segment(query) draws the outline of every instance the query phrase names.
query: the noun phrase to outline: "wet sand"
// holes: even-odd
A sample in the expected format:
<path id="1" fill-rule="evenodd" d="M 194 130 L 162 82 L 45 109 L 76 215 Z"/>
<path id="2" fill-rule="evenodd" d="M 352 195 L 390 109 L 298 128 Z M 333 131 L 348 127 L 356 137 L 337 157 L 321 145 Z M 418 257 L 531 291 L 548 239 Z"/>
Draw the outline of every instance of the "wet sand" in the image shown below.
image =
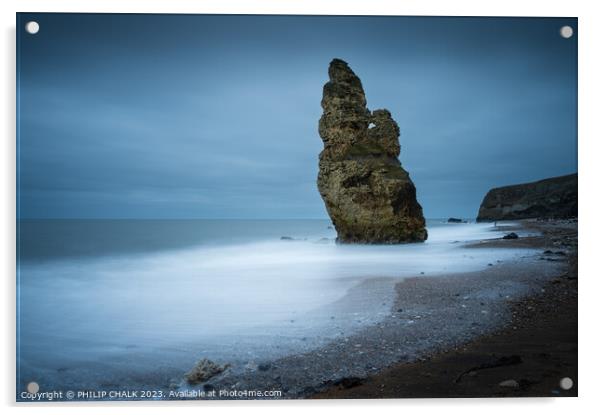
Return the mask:
<path id="1" fill-rule="evenodd" d="M 522 271 L 524 277 L 532 282 L 531 288 L 536 288 L 538 280 L 541 286 L 528 295 L 508 299 L 508 319 L 494 330 L 448 349 L 429 353 L 414 361 L 396 363 L 384 370 L 366 377 L 360 377 L 335 383 L 311 397 L 337 399 L 461 397 L 546 396 L 577 396 L 577 223 L 572 221 L 522 221 L 521 226 L 541 233 L 541 235 L 510 240 L 498 240 L 484 241 L 471 247 L 512 247 L 537 248 L 540 253 L 536 259 L 541 265 L 532 264 L 517 268 L 494 266 L 482 273 L 482 277 L 504 280 L 516 279 L 509 274 Z M 573 379 L 573 388 L 566 390 L 560 386 L 560 380 L 566 377 Z M 406 285 L 413 282 L 407 280 L 397 285 L 398 292 L 403 292 Z M 415 280 L 416 285 L 435 281 Z M 397 301 L 403 304 L 403 296 L 399 295 Z M 437 281 L 447 285 L 447 278 Z M 553 277 L 545 276 L 551 269 Z"/>

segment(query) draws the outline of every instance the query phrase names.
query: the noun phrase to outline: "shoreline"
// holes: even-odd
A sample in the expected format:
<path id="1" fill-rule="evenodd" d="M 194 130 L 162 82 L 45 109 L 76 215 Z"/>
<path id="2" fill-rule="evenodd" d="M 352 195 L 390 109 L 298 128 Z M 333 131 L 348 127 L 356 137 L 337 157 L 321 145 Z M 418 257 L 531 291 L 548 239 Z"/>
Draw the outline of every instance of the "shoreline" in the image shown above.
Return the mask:
<path id="1" fill-rule="evenodd" d="M 410 367 L 416 367 L 417 373 L 435 373 L 431 380 L 440 378 L 438 369 L 423 369 L 437 357 L 457 352 L 496 333 L 516 320 L 515 304 L 535 298 L 543 288 L 553 284 L 562 275 L 572 275 L 566 260 L 576 259 L 576 242 L 571 235 L 577 231 L 566 230 L 556 222 L 513 222 L 512 226 L 500 223 L 494 238 L 458 245 L 453 258 L 472 260 L 471 250 L 485 248 L 498 253 L 484 261 L 480 270 L 457 272 L 443 269 L 435 274 L 395 277 L 374 275 L 363 280 L 349 289 L 343 297 L 307 316 L 321 319 L 331 330 L 310 339 L 296 333 L 271 333 L 275 345 L 270 345 L 268 333 L 249 338 L 243 337 L 231 347 L 245 353 L 241 360 L 215 360 L 219 364 L 228 365 L 228 370 L 196 385 L 186 383 L 183 369 L 163 364 L 151 372 L 141 371 L 126 374 L 140 387 L 164 390 L 164 399 L 208 399 L 186 394 L 191 391 L 282 391 L 278 399 L 388 397 L 442 397 L 455 396 L 445 389 L 440 390 L 424 387 L 424 394 L 408 392 L 408 388 L 395 392 L 381 389 L 380 385 L 394 386 L 398 381 L 380 379 L 398 368 L 405 374 Z M 244 345 L 260 341 L 263 348 L 272 347 L 276 357 L 256 357 Z M 513 240 L 500 239 L 501 231 L 515 231 L 524 236 Z M 368 392 L 375 381 L 379 384 L 377 390 Z M 466 370 L 459 365 L 448 373 Z M 294 345 L 296 350 L 285 351 L 287 344 Z M 482 396 L 475 392 L 468 391 L 465 396 Z M 412 380 L 409 385 L 424 385 L 418 380 Z M 107 388 L 117 384 L 106 379 Z M 554 254 L 560 249 L 570 255 Z M 236 399 L 262 399 L 257 396 Z M 576 223 L 572 222 L 567 225 L 576 229 Z M 410 379 L 421 379 L 415 373 Z M 550 254 L 542 255 L 548 249 L 552 250 Z"/>
<path id="2" fill-rule="evenodd" d="M 531 248 L 531 252 L 516 259 L 491 264 L 486 270 L 434 276 L 405 278 L 395 284 L 395 300 L 388 315 L 378 323 L 361 329 L 349 336 L 338 338 L 322 347 L 303 353 L 284 357 L 263 365 L 263 371 L 253 370 L 241 373 L 224 374 L 200 386 L 207 390 L 238 389 L 259 390 L 282 390 L 282 399 L 309 398 L 362 398 L 361 390 L 366 388 L 391 367 L 415 364 L 420 365 L 438 355 L 455 351 L 478 339 L 496 332 L 514 321 L 513 303 L 533 297 L 559 276 L 568 272 L 564 261 L 540 261 L 542 241 L 548 241 L 549 237 L 539 228 L 521 221 L 519 227 L 526 230 L 541 232 L 541 236 L 529 236 L 515 240 L 493 239 L 463 247 L 468 250 L 482 246 L 497 247 L 501 245 L 510 248 Z M 434 392 L 423 396 L 447 397 L 455 395 L 445 392 Z M 384 397 L 378 394 L 369 397 Z"/>
<path id="3" fill-rule="evenodd" d="M 510 319 L 489 333 L 483 333 L 464 343 L 446 350 L 434 351 L 413 362 L 398 362 L 372 375 L 349 382 L 332 385 L 310 396 L 319 399 L 426 398 L 483 397 L 533 397 L 578 396 L 577 361 L 577 221 L 520 221 L 520 228 L 539 232 L 539 235 L 510 240 L 493 239 L 470 245 L 466 249 L 477 249 L 481 247 L 535 248 L 541 250 L 536 261 L 554 264 L 555 276 L 543 280 L 539 291 L 508 301 Z M 559 383 L 563 377 L 571 378 L 574 385 L 568 390 L 564 390 Z M 530 273 L 533 280 L 541 279 L 542 272 L 536 267 Z M 482 274 L 496 272 L 491 267 Z"/>

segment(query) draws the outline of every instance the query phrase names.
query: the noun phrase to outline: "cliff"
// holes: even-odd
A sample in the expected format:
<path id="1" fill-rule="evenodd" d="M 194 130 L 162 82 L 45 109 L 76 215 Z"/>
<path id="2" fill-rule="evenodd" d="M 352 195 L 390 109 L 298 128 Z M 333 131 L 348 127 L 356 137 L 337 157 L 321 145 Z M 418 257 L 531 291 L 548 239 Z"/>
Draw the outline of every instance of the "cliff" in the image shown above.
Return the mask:
<path id="1" fill-rule="evenodd" d="M 319 122 L 319 134 L 323 141 L 324 148 L 319 157 L 318 188 L 338 235 L 337 241 L 343 243 L 379 243 L 388 244 L 424 241 L 427 237 L 422 209 L 416 199 L 416 189 L 407 171 L 402 168 L 398 158 L 400 153 L 399 128 L 388 110 L 380 109 L 372 112 L 367 108 L 365 94 L 360 80 L 344 61 L 335 58 L 329 65 L 329 81 L 324 85 L 322 102 L 323 114 Z"/>
<path id="2" fill-rule="evenodd" d="M 481 204 L 477 218 L 479 222 L 486 221 L 509 220 L 532 218 L 563 218 L 576 217 L 578 213 L 577 193 L 578 193 L 577 174 L 563 176 L 547 179 L 535 182 L 495 188 L 489 191 Z"/>

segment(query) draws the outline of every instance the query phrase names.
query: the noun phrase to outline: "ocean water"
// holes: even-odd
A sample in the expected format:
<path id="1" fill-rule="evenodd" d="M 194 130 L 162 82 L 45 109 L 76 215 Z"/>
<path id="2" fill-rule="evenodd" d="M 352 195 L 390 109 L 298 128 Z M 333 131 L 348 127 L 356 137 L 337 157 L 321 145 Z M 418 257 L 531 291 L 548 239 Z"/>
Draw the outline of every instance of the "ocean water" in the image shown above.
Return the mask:
<path id="1" fill-rule="evenodd" d="M 438 220 L 428 221 L 429 240 L 422 244 L 379 246 L 344 246 L 335 244 L 336 233 L 326 220 L 24 220 L 19 223 L 18 248 L 18 375 L 20 384 L 34 379 L 55 387 L 123 387 L 136 383 L 153 385 L 153 376 L 167 383 L 201 357 L 243 365 L 250 362 L 308 350 L 334 338 L 347 335 L 365 325 L 374 323 L 388 312 L 393 299 L 393 284 L 406 276 L 435 276 L 439 274 L 484 269 L 490 262 L 511 260 L 522 252 L 511 249 L 462 249 L 467 242 L 502 236 L 491 224 L 448 224 Z"/>

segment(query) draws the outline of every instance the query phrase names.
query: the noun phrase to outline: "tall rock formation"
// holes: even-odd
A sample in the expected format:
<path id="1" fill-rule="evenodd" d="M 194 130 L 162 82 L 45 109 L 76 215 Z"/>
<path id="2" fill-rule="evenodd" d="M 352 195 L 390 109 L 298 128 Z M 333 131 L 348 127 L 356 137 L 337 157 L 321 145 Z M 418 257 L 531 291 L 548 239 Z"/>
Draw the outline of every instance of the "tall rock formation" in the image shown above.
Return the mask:
<path id="1" fill-rule="evenodd" d="M 578 211 L 578 185 L 577 174 L 546 179 L 535 182 L 502 187 L 491 189 L 487 194 L 481 204 L 477 218 L 477 222 L 504 220 L 511 220 L 533 218 L 564 218 L 577 217 Z"/>
<path id="2" fill-rule="evenodd" d="M 398 126 L 387 109 L 367 110 L 364 91 L 360 80 L 343 60 L 335 59 L 329 65 L 329 81 L 324 85 L 322 102 L 323 114 L 319 122 L 319 134 L 325 144 L 319 158 L 318 188 L 338 235 L 337 241 L 343 243 L 360 243 L 391 244 L 424 241 L 427 237 L 422 209 L 416 198 L 416 189 L 407 172 L 402 168 L 398 158 L 400 151 Z"/>

